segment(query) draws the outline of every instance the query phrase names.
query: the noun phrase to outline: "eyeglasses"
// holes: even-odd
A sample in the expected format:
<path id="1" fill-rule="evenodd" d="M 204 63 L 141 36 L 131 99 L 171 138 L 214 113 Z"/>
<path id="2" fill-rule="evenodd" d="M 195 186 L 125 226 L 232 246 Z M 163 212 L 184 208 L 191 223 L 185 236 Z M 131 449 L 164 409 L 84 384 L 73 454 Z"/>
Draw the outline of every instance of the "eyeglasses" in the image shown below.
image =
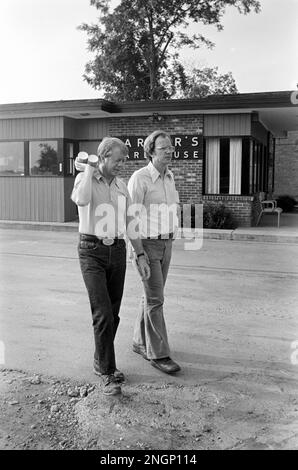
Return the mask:
<path id="1" fill-rule="evenodd" d="M 156 147 L 156 150 L 160 150 L 165 152 L 166 151 L 174 152 L 175 151 L 175 147 L 171 146 L 168 146 L 164 147 Z"/>

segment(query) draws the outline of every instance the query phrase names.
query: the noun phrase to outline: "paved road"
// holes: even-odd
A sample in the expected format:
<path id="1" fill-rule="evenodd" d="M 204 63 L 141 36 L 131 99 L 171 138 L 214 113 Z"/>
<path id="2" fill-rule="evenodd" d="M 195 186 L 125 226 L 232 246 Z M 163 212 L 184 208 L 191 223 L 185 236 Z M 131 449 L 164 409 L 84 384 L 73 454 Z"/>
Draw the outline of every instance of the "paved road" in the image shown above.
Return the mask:
<path id="1" fill-rule="evenodd" d="M 184 241 L 175 241 L 175 248 L 166 291 L 166 315 L 173 357 L 183 365 L 183 373 L 173 380 L 179 382 L 196 383 L 217 380 L 233 373 L 259 373 L 279 377 L 298 378 L 298 365 L 291 364 L 292 342 L 298 339 L 297 307 L 298 303 L 298 245 L 206 240 L 199 251 L 184 251 Z M 88 300 L 80 274 L 76 251 L 77 234 L 71 233 L 11 230 L 0 230 L 0 307 L 0 340 L 5 343 L 5 367 L 90 381 L 94 380 L 91 365 L 93 342 Z M 132 266 L 128 265 L 124 299 L 122 306 L 120 327 L 116 345 L 119 367 L 127 373 L 131 382 L 165 381 L 169 378 L 161 374 L 131 351 L 131 337 L 141 289 L 141 284 Z"/>

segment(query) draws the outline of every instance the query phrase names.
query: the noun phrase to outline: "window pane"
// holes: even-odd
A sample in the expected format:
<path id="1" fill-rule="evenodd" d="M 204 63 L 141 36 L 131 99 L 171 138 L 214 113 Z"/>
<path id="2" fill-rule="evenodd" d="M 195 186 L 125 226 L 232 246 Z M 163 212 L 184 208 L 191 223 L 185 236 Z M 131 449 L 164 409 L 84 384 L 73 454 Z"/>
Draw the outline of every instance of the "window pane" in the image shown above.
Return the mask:
<path id="1" fill-rule="evenodd" d="M 241 187 L 242 185 L 242 190 L 241 194 L 244 195 L 248 195 L 249 193 L 250 170 L 250 140 L 247 138 L 243 138 L 242 143 L 242 180 Z"/>
<path id="2" fill-rule="evenodd" d="M 222 138 L 221 140 L 220 138 L 220 193 L 227 194 L 229 193 L 229 183 L 230 163 L 229 164 L 230 157 L 229 153 L 230 151 L 230 139 L 226 138 Z"/>
<path id="3" fill-rule="evenodd" d="M 24 142 L 0 142 L 0 176 L 24 176 Z"/>
<path id="4" fill-rule="evenodd" d="M 75 174 L 74 159 L 74 143 L 67 143 L 66 145 L 66 149 L 67 167 L 67 175 L 73 175 Z"/>
<path id="5" fill-rule="evenodd" d="M 267 146 L 264 146 L 264 174 L 263 187 L 265 192 L 268 192 L 268 151 Z"/>
<path id="6" fill-rule="evenodd" d="M 205 164 L 205 168 L 206 172 L 205 173 L 206 177 L 205 182 L 205 188 L 206 194 L 219 194 L 220 172 L 220 140 L 217 138 L 208 138 L 206 142 Z"/>
<path id="7" fill-rule="evenodd" d="M 100 140 L 96 141 L 83 141 L 79 142 L 79 151 L 84 151 L 88 153 L 90 156 L 90 154 L 94 154 L 97 155 L 97 150 Z"/>
<path id="8" fill-rule="evenodd" d="M 30 157 L 30 175 L 41 175 L 46 176 L 57 175 L 59 174 L 58 155 L 58 145 L 57 141 L 39 141 L 35 142 L 30 142 L 30 149 L 29 153 Z"/>

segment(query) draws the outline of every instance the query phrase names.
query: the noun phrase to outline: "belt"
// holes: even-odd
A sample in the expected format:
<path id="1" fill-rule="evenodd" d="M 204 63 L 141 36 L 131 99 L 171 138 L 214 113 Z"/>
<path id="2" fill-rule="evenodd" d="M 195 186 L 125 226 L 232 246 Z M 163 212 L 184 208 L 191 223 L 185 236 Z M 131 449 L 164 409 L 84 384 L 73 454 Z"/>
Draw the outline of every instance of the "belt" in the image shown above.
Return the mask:
<path id="1" fill-rule="evenodd" d="M 109 246 L 121 243 L 122 242 L 124 242 L 124 238 L 122 237 L 108 238 L 110 237 L 100 238 L 93 235 L 87 234 L 81 234 L 80 232 L 80 241 L 85 241 L 96 242 L 104 245 Z"/>
<path id="2" fill-rule="evenodd" d="M 147 239 L 152 240 L 156 239 L 161 240 L 173 239 L 174 235 L 174 233 L 170 232 L 172 233 L 166 234 L 160 234 L 157 236 L 151 237 L 147 237 Z"/>

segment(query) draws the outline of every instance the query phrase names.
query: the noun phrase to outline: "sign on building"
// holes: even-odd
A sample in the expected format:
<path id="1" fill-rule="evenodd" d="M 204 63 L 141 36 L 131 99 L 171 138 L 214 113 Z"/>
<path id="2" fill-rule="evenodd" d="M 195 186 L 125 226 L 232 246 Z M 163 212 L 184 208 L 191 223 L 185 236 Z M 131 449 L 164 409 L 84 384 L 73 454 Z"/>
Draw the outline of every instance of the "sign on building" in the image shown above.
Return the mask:
<path id="1" fill-rule="evenodd" d="M 203 135 L 171 135 L 172 141 L 175 148 L 175 151 L 173 155 L 173 159 L 180 160 L 201 160 L 203 157 Z M 129 150 L 129 160 L 144 160 L 144 152 L 143 147 L 146 136 L 122 136 L 118 138 L 120 138 L 127 146 Z"/>

